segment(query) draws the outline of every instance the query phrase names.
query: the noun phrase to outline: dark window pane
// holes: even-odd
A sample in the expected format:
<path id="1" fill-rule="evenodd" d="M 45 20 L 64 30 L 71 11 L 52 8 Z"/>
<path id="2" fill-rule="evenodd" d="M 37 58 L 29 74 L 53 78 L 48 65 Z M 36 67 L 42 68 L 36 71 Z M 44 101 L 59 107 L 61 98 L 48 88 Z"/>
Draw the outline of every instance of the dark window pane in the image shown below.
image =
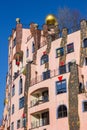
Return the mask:
<path id="1" fill-rule="evenodd" d="M 87 102 L 86 100 L 83 104 L 84 110 L 85 111 L 87 111 Z"/>
<path id="2" fill-rule="evenodd" d="M 18 120 L 17 123 L 17 129 L 20 128 L 20 120 Z"/>
<path id="3" fill-rule="evenodd" d="M 74 51 L 74 44 L 72 43 L 70 44 L 68 44 L 67 47 L 67 53 L 70 53 Z"/>
<path id="4" fill-rule="evenodd" d="M 50 70 L 49 70 L 45 72 L 43 72 L 43 80 L 45 80 L 49 78 L 50 78 Z"/>
<path id="5" fill-rule="evenodd" d="M 62 65 L 64 66 L 60 66 L 59 69 L 59 74 L 67 73 L 66 72 L 66 65 Z"/>
<path id="6" fill-rule="evenodd" d="M 83 45 L 84 43 L 84 48 L 87 47 L 87 37 L 85 40 L 84 38 Z"/>
<path id="7" fill-rule="evenodd" d="M 22 94 L 23 85 L 23 81 L 22 78 L 20 78 L 19 83 L 19 94 Z"/>
<path id="8" fill-rule="evenodd" d="M 60 105 L 58 109 L 58 118 L 68 117 L 67 116 L 67 110 L 66 106 L 62 105 Z"/>
<path id="9" fill-rule="evenodd" d="M 24 106 L 24 97 L 23 97 L 19 99 L 19 109 L 23 108 Z"/>
<path id="10" fill-rule="evenodd" d="M 41 59 L 41 65 L 48 62 L 48 55 L 46 54 L 42 56 Z"/>

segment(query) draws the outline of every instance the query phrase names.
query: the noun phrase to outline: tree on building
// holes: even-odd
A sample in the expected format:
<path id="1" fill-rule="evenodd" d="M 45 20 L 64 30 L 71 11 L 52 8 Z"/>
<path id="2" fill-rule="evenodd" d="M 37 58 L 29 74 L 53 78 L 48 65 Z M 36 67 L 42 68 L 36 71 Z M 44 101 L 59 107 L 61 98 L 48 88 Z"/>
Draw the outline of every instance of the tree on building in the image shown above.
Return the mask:
<path id="1" fill-rule="evenodd" d="M 60 29 L 64 28 L 65 27 L 69 29 L 71 29 L 71 31 L 75 31 L 79 29 L 79 24 L 81 19 L 81 15 L 79 11 L 77 10 L 72 10 L 66 7 L 62 8 L 59 8 L 58 11 L 58 16 L 57 16 Z"/>

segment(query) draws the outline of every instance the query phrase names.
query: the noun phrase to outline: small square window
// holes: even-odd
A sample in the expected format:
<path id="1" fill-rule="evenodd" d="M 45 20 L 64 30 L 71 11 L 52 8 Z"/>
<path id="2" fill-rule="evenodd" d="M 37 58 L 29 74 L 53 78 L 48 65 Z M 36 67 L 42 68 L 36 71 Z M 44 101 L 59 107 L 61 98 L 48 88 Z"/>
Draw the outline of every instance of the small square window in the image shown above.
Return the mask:
<path id="1" fill-rule="evenodd" d="M 49 79 L 50 77 L 50 70 L 45 71 L 47 72 L 43 72 L 43 80 Z"/>
<path id="2" fill-rule="evenodd" d="M 59 74 L 63 74 L 66 73 L 66 65 L 62 65 L 64 66 L 60 66 L 59 69 Z"/>
<path id="3" fill-rule="evenodd" d="M 64 55 L 64 48 L 63 47 L 61 48 L 56 49 L 56 57 L 59 57 Z"/>
<path id="4" fill-rule="evenodd" d="M 74 51 L 74 45 L 75 44 L 71 43 L 67 45 L 67 53 L 70 53 Z"/>

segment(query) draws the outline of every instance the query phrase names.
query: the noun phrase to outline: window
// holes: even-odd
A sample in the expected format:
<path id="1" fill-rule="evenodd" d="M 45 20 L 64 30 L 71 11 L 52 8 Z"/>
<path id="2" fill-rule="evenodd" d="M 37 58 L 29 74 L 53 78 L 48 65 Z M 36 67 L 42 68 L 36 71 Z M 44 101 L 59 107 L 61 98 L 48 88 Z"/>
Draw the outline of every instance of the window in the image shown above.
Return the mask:
<path id="1" fill-rule="evenodd" d="M 15 85 L 13 85 L 12 88 L 12 96 L 16 95 L 15 94 Z"/>
<path id="2" fill-rule="evenodd" d="M 14 38 L 13 43 L 13 47 L 16 46 L 16 38 Z"/>
<path id="3" fill-rule="evenodd" d="M 85 64 L 87 67 L 87 56 L 85 59 Z"/>
<path id="4" fill-rule="evenodd" d="M 47 72 L 43 72 L 43 80 L 47 80 L 46 79 L 50 78 L 50 70 L 45 71 Z"/>
<path id="5" fill-rule="evenodd" d="M 35 45 L 32 41 L 32 53 L 34 53 L 35 49 Z"/>
<path id="6" fill-rule="evenodd" d="M 30 56 L 29 55 L 29 49 L 27 47 L 26 52 L 26 57 Z"/>
<path id="7" fill-rule="evenodd" d="M 83 85 L 80 81 L 79 86 L 79 93 L 83 93 L 84 92 L 83 88 Z"/>
<path id="8" fill-rule="evenodd" d="M 17 123 L 17 129 L 20 128 L 20 120 L 18 120 Z"/>
<path id="9" fill-rule="evenodd" d="M 48 101 L 48 90 L 44 91 L 42 93 L 42 98 L 44 102 Z"/>
<path id="10" fill-rule="evenodd" d="M 19 85 L 19 94 L 22 94 L 23 86 L 23 81 L 21 77 L 20 76 Z"/>
<path id="11" fill-rule="evenodd" d="M 72 62 L 68 62 L 68 67 L 69 73 L 71 70 L 71 68 Z"/>
<path id="12" fill-rule="evenodd" d="M 57 111 L 57 118 L 60 118 L 67 117 L 67 107 L 64 105 L 60 105 Z"/>
<path id="13" fill-rule="evenodd" d="M 12 106 L 12 114 L 14 114 L 14 103 Z"/>
<path id="14" fill-rule="evenodd" d="M 67 45 L 67 53 L 70 53 L 74 51 L 74 45 L 75 44 L 71 43 Z"/>
<path id="15" fill-rule="evenodd" d="M 64 55 L 64 48 L 62 47 L 57 49 L 56 50 L 56 57 L 59 57 Z"/>
<path id="16" fill-rule="evenodd" d="M 25 116 L 22 120 L 22 127 L 26 127 L 26 119 Z"/>
<path id="17" fill-rule="evenodd" d="M 24 97 L 23 97 L 19 99 L 19 109 L 23 108 L 24 106 Z"/>
<path id="18" fill-rule="evenodd" d="M 56 94 L 59 94 L 67 92 L 66 91 L 66 78 L 65 80 L 59 81 L 56 82 Z"/>
<path id="19" fill-rule="evenodd" d="M 84 112 L 87 111 L 87 101 L 84 101 L 83 104 L 83 110 Z"/>
<path id="20" fill-rule="evenodd" d="M 83 40 L 83 47 L 86 48 L 87 46 L 87 38 Z"/>
<path id="21" fill-rule="evenodd" d="M 50 124 L 49 123 L 49 112 L 45 112 L 41 114 L 42 118 L 42 126 Z"/>
<path id="22" fill-rule="evenodd" d="M 11 130 L 14 130 L 14 122 L 12 122 L 11 125 Z"/>
<path id="23" fill-rule="evenodd" d="M 45 54 L 41 57 L 41 65 L 48 62 L 48 56 L 49 55 Z"/>
<path id="24" fill-rule="evenodd" d="M 66 65 L 61 65 L 63 66 L 59 66 L 59 74 L 63 74 L 66 73 Z"/>

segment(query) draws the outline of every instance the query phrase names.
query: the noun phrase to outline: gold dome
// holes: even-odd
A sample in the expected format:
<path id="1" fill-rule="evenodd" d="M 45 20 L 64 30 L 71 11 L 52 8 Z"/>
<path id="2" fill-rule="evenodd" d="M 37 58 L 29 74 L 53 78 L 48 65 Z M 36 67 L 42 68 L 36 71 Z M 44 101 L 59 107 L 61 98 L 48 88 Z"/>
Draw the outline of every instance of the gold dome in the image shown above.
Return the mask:
<path id="1" fill-rule="evenodd" d="M 46 16 L 45 23 L 48 25 L 57 25 L 58 24 L 57 20 L 55 16 L 51 14 L 50 14 Z"/>

